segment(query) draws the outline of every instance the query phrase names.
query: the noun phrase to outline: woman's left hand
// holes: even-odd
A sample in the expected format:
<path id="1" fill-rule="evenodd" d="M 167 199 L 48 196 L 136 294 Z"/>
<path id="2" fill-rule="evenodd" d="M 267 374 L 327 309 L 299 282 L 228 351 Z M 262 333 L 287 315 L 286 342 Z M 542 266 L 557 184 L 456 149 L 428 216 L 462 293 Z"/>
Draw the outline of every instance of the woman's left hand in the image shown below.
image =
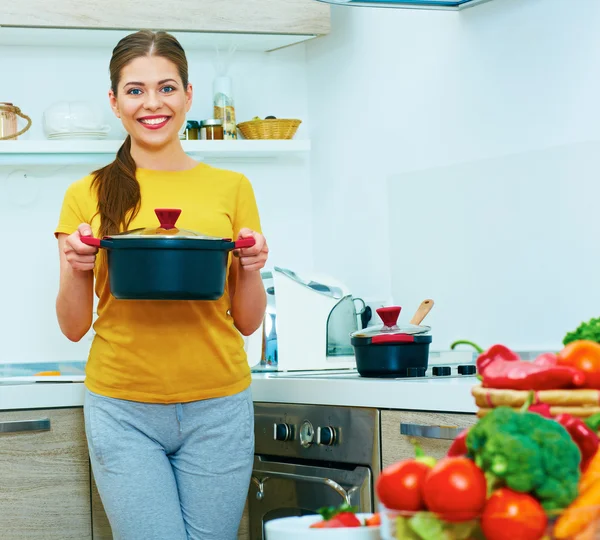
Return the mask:
<path id="1" fill-rule="evenodd" d="M 234 255 L 239 258 L 240 264 L 244 271 L 259 271 L 265 266 L 268 256 L 269 249 L 268 248 L 265 237 L 259 233 L 247 228 L 242 228 L 239 233 L 238 240 L 240 239 L 252 237 L 255 239 L 255 245 L 251 247 L 238 249 L 234 251 Z"/>

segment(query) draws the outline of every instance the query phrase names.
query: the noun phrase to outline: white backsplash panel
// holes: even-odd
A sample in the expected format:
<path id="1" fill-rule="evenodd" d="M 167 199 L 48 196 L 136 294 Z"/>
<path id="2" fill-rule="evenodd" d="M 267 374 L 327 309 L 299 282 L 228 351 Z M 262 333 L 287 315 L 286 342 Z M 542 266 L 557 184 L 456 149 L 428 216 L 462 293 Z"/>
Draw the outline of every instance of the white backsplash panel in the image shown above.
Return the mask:
<path id="1" fill-rule="evenodd" d="M 600 142 L 567 145 L 398 175 L 389 178 L 389 212 L 392 234 L 390 239 L 392 295 L 406 305 L 415 305 L 424 298 L 435 298 L 435 306 L 428 316 L 428 322 L 433 328 L 432 351 L 447 348 L 455 339 L 471 339 L 486 347 L 496 343 L 503 343 L 517 350 L 558 350 L 567 331 L 574 330 L 582 321 L 599 316 L 600 290 L 598 283 L 600 252 L 597 248 L 600 231 L 597 202 L 600 197 Z"/>

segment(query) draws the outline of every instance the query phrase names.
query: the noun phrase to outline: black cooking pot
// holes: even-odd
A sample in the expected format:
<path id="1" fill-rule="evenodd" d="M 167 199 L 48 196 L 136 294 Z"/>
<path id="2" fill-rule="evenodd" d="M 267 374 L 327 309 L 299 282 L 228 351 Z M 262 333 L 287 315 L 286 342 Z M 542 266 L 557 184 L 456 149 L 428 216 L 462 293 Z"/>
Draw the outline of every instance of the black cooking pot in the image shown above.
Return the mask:
<path id="1" fill-rule="evenodd" d="M 182 211 L 178 209 L 155 209 L 160 224 L 158 228 L 137 229 L 99 239 L 90 236 L 81 238 L 82 242 L 107 250 L 110 289 L 113 296 L 118 299 L 153 300 L 216 300 L 223 296 L 229 252 L 234 249 L 254 246 L 254 238 L 235 240 L 205 236 L 195 232 L 177 229 L 175 224 Z"/>
<path id="2" fill-rule="evenodd" d="M 395 306 L 376 309 L 384 324 L 380 326 L 376 326 L 354 332 L 351 337 L 351 343 L 354 348 L 357 370 L 362 377 L 392 378 L 424 376 L 428 367 L 429 347 L 432 340 L 429 327 L 420 325 L 409 325 L 405 327 L 397 327 L 397 320 L 402 308 Z"/>

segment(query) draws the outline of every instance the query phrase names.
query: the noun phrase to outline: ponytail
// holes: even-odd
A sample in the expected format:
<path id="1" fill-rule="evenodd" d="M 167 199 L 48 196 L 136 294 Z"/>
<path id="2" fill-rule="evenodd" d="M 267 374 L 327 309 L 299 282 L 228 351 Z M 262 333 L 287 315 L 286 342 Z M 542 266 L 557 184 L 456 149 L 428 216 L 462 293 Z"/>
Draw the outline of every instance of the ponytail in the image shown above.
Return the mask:
<path id="1" fill-rule="evenodd" d="M 93 172 L 92 188 L 96 190 L 100 220 L 99 237 L 118 233 L 128 229 L 131 222 L 139 212 L 141 200 L 140 187 L 136 177 L 137 166 L 131 155 L 131 137 L 127 136 L 123 144 L 118 151 L 114 161 L 102 168 Z"/>

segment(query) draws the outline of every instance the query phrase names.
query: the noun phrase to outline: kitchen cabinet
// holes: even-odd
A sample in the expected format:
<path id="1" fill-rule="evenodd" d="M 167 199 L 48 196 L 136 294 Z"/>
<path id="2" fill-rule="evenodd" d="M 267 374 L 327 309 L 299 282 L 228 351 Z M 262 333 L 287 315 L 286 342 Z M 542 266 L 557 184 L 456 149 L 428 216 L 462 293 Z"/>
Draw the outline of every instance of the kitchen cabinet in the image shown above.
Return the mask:
<path id="1" fill-rule="evenodd" d="M 105 29 L 131 29 L 148 28 L 175 31 L 221 33 L 324 35 L 330 32 L 330 9 L 328 5 L 310 0 L 201 0 L 146 0 L 141 9 L 138 3 L 115 0 L 104 0 L 101 6 L 94 0 L 22 0 L 18 2 L 3 2 L 0 8 L 0 26 L 52 28 Z"/>
<path id="2" fill-rule="evenodd" d="M 85 540 L 92 538 L 90 502 L 90 469 L 85 434 L 82 408 L 55 409 L 0 412 L 0 537 L 12 540 Z"/>
<path id="3" fill-rule="evenodd" d="M 438 459 L 444 456 L 447 452 L 455 435 L 462 430 L 475 424 L 477 419 L 475 414 L 433 413 L 427 412 L 381 410 L 382 466 L 384 467 L 401 460 L 413 458 L 415 454 L 414 447 L 410 440 L 415 439 L 419 444 L 425 453 Z"/>

